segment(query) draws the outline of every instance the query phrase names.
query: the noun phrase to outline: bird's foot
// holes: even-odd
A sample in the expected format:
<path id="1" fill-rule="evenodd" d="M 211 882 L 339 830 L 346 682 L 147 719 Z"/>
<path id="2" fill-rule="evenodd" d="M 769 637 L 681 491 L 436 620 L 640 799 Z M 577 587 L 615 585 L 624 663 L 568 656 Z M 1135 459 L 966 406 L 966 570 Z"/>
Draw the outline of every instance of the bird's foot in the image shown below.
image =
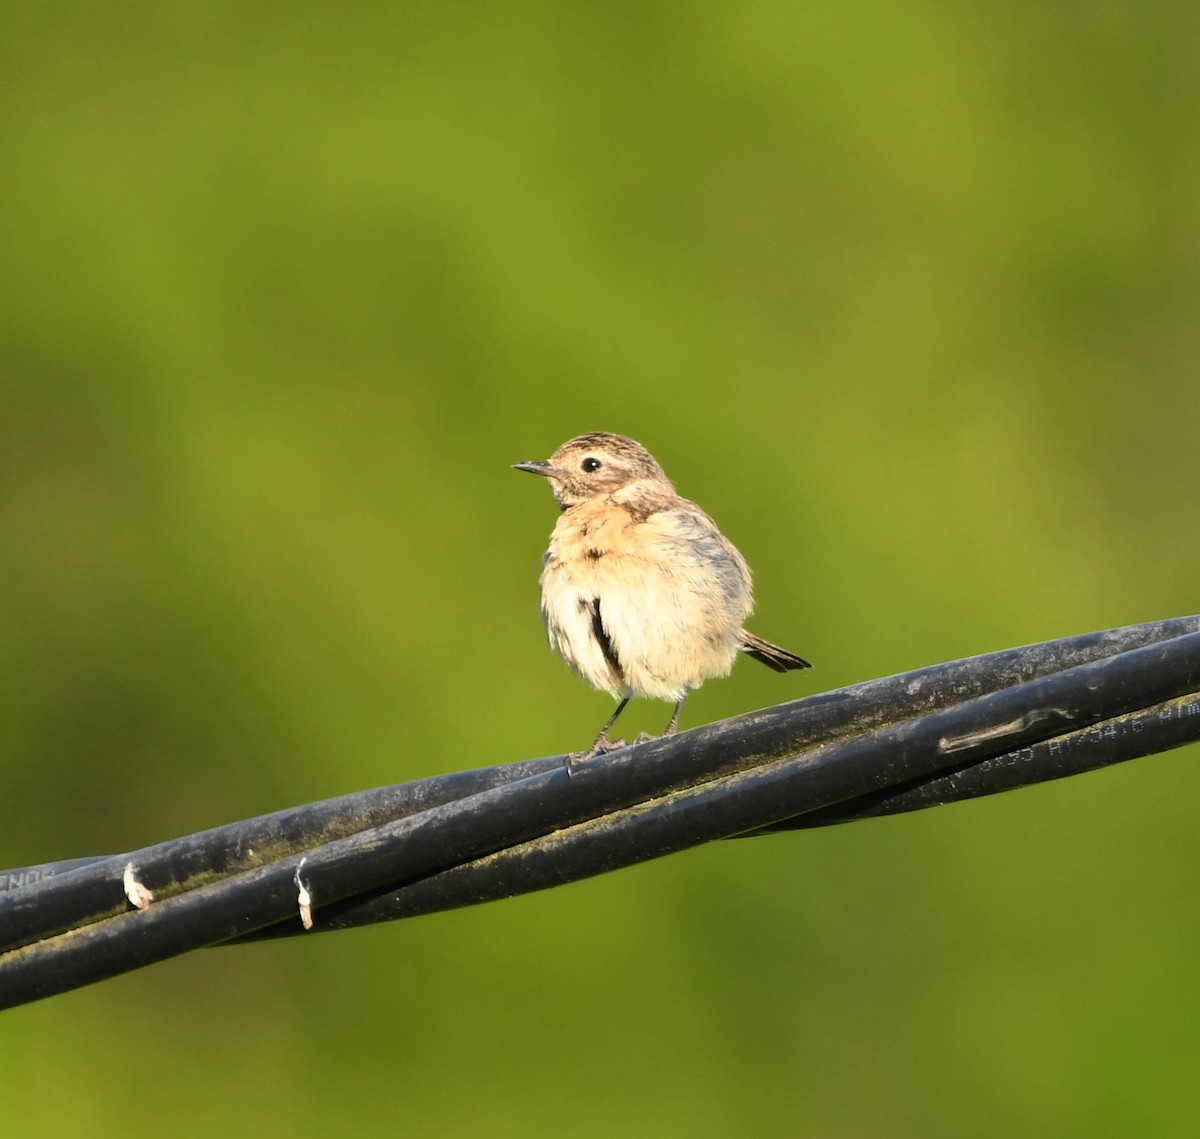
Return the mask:
<path id="1" fill-rule="evenodd" d="M 628 746 L 625 739 L 610 740 L 602 735 L 585 751 L 570 753 L 566 759 L 565 766 L 570 774 L 588 761 L 599 755 L 617 751 Z"/>
<path id="2" fill-rule="evenodd" d="M 656 738 L 658 738 L 647 732 L 643 731 L 636 738 L 635 743 L 640 744 L 648 742 Z"/>

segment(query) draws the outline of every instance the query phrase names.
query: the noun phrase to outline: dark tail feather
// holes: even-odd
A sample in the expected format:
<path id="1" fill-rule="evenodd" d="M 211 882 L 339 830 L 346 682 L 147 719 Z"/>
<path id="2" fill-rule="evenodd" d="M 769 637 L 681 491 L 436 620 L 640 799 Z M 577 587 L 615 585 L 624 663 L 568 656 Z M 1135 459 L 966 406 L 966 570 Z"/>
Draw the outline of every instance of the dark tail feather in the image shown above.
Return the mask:
<path id="1" fill-rule="evenodd" d="M 754 659 L 779 672 L 801 669 L 812 667 L 810 662 L 744 630 L 740 633 L 739 648 Z"/>

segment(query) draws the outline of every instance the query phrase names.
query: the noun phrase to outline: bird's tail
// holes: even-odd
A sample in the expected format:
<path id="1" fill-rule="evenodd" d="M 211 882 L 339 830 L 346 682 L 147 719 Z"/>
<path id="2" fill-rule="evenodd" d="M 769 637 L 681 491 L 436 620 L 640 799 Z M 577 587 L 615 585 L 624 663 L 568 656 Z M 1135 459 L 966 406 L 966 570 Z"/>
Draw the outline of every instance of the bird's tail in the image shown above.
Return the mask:
<path id="1" fill-rule="evenodd" d="M 739 639 L 739 647 L 741 651 L 778 672 L 801 669 L 812 667 L 809 661 L 742 629 Z"/>

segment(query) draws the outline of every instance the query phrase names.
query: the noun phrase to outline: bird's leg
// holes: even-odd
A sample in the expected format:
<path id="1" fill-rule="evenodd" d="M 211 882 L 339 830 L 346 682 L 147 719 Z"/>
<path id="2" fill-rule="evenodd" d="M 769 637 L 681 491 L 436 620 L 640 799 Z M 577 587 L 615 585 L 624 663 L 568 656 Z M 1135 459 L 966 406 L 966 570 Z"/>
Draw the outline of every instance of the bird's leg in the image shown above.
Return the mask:
<path id="1" fill-rule="evenodd" d="M 632 697 L 626 696 L 620 702 L 601 730 L 593 744 L 591 751 L 595 753 L 617 750 L 625 745 L 624 741 L 609 741 L 607 737 L 609 731 L 629 702 Z"/>
<path id="2" fill-rule="evenodd" d="M 609 741 L 608 733 L 631 698 L 627 696 L 621 700 L 613 714 L 604 725 L 591 746 L 587 751 L 568 754 L 567 763 L 568 768 L 593 758 L 599 754 L 604 754 L 627 746 L 624 740 Z"/>
<path id="3" fill-rule="evenodd" d="M 665 729 L 663 735 L 668 736 L 675 734 L 677 730 L 680 714 L 689 693 L 686 688 L 681 697 L 675 706 L 672 716 Z"/>
<path id="4" fill-rule="evenodd" d="M 662 734 L 663 738 L 676 734 L 680 713 L 689 693 L 686 689 L 682 696 L 676 704 L 671 718 Z M 638 737 L 636 742 L 639 743 L 647 742 L 655 737 L 643 732 Z"/>

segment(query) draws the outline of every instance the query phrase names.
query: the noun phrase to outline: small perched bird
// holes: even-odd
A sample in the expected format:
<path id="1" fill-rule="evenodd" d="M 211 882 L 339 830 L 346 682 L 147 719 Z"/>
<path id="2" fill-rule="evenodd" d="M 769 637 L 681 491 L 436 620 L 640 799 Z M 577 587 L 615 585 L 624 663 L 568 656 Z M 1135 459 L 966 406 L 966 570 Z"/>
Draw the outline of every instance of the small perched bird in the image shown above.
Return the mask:
<path id="1" fill-rule="evenodd" d="M 687 694 L 711 677 L 728 675 L 739 650 L 779 672 L 810 667 L 809 662 L 744 630 L 743 622 L 753 608 L 750 571 L 743 557 L 696 504 L 679 496 L 654 457 L 638 442 L 617 434 L 591 433 L 568 440 L 548 460 L 516 463 L 513 468 L 547 477 L 562 513 L 552 533 L 541 571 L 541 611 L 549 641 L 581 678 L 620 701 L 588 751 L 570 755 L 572 763 L 626 746 L 625 740 L 609 740 L 608 733 L 631 698 L 644 696 L 676 703 L 664 735 L 674 734 Z"/>

